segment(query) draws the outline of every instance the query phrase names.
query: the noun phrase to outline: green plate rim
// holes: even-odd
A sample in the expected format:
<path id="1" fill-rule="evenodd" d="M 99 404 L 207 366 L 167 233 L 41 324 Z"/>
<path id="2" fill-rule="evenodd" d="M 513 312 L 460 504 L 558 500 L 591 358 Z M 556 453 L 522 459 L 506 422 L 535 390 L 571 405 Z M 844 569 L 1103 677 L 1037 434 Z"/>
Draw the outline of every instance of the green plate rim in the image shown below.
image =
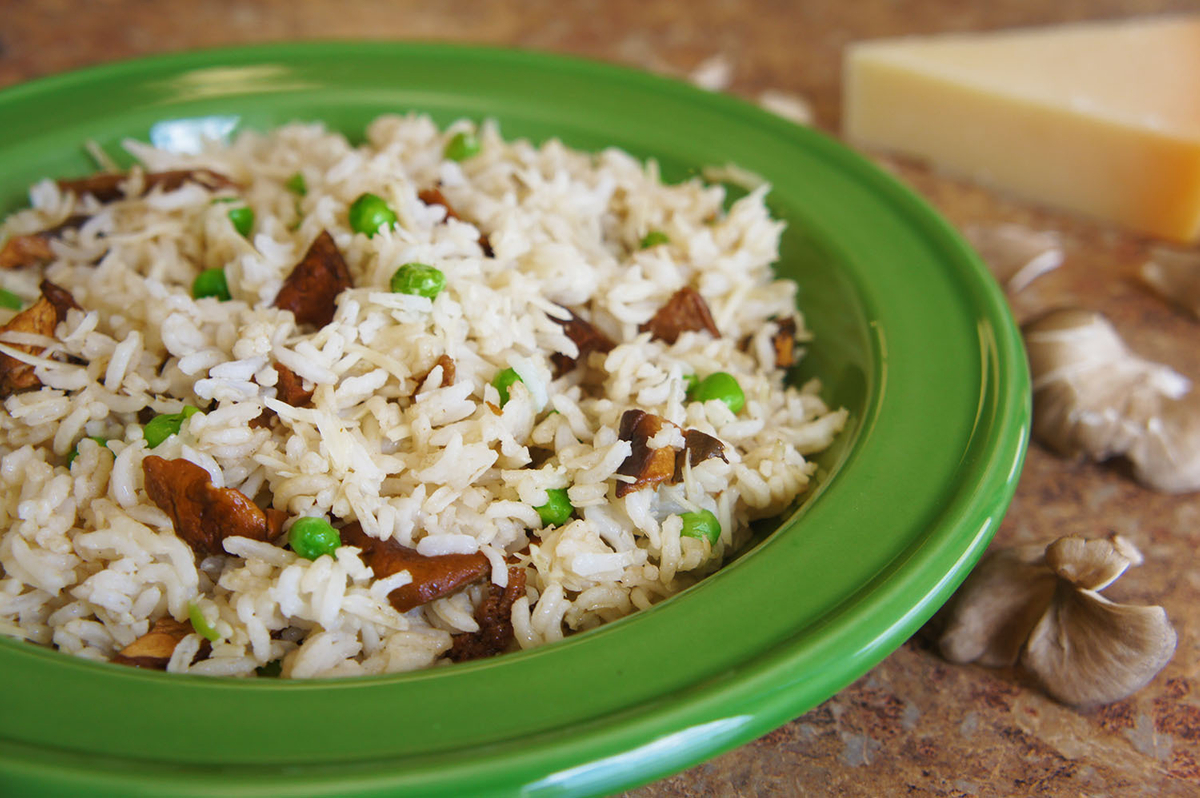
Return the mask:
<path id="1" fill-rule="evenodd" d="M 297 63 L 321 57 L 414 59 L 430 63 L 451 58 L 498 70 L 548 70 L 610 90 L 634 90 L 729 117 L 824 161 L 869 192 L 962 283 L 963 299 L 980 322 L 977 350 L 982 378 L 977 415 L 961 450 L 961 479 L 931 514 L 931 529 L 891 559 L 887 568 L 810 626 L 737 667 L 736 678 L 698 680 L 642 708 L 624 708 L 565 729 L 546 730 L 530 738 L 479 747 L 470 757 L 439 755 L 400 768 L 386 758 L 349 759 L 310 767 L 293 763 L 277 766 L 179 764 L 160 754 L 116 759 L 22 741 L 9 714 L 0 741 L 0 786 L 99 793 L 161 792 L 208 794 L 387 794 L 404 790 L 448 794 L 589 794 L 613 791 L 674 772 L 770 730 L 826 698 L 873 666 L 915 631 L 942 604 L 982 554 L 1014 492 L 1029 435 L 1029 382 L 1021 341 L 1000 290 L 969 247 L 921 198 L 861 157 L 820 133 L 797 127 L 730 96 L 710 93 L 677 81 L 615 65 L 533 51 L 444 43 L 352 42 L 339 41 L 259 45 L 199 51 L 118 62 L 33 81 L 0 91 L 0 108 L 43 101 L 62 91 L 209 67 L 214 63 Z M 210 680 L 115 672 L 117 668 L 78 661 L 22 644 L 0 639 L 0 664 L 50 672 L 48 679 L 93 679 L 102 684 L 119 680 L 168 695 Z M 232 695 L 252 696 L 264 690 L 286 695 L 343 690 L 381 695 L 404 685 L 454 676 L 443 671 L 394 677 L 267 687 L 227 682 Z M 560 659 L 584 645 L 596 650 L 635 627 L 624 621 L 564 643 L 512 656 L 513 668 Z M 689 608 L 720 595 L 724 585 L 719 577 L 689 591 Z M 840 467 L 825 492 L 832 495 L 866 456 L 856 449 Z M 895 369 L 887 349 L 898 341 L 875 339 L 883 363 Z M 872 427 L 883 397 L 875 394 L 863 424 Z M 684 603 L 679 600 L 642 615 L 662 618 Z M 791 543 L 792 534 L 771 539 L 775 551 Z M 489 663 L 461 666 L 463 673 L 487 671 Z M 880 372 L 877 390 L 900 381 Z M 875 431 L 866 427 L 858 433 L 868 439 Z"/>

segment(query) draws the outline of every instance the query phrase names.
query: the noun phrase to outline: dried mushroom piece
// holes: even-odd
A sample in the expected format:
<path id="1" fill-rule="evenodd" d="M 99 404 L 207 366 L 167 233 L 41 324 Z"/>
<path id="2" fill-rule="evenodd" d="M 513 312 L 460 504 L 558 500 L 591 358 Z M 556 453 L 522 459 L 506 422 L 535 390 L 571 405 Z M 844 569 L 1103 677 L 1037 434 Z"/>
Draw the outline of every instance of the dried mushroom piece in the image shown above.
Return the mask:
<path id="1" fill-rule="evenodd" d="M 1091 706 L 1120 700 L 1145 686 L 1171 659 L 1178 640 L 1163 608 L 1115 604 L 1098 594 L 1130 566 L 1143 562 L 1140 553 L 1124 539 L 1117 536 L 1097 541 L 1065 536 L 1038 552 L 1038 547 L 1021 547 L 987 554 L 943 612 L 946 623 L 938 641 L 943 656 L 953 662 L 976 662 L 995 667 L 1019 664 L 1038 679 L 1046 692 L 1058 700 L 1072 705 Z"/>
<path id="2" fill-rule="evenodd" d="M 310 324 L 320 328 L 331 322 L 336 311 L 336 298 L 341 291 L 352 286 L 351 276 L 342 256 L 329 232 L 323 230 L 314 241 L 302 259 L 285 280 L 274 302 L 274 307 L 292 311 L 297 324 Z"/>
<path id="3" fill-rule="evenodd" d="M 1142 265 L 1140 276 L 1144 283 L 1162 298 L 1188 312 L 1200 320 L 1200 251 L 1181 251 L 1162 248 L 1156 248 L 1151 252 L 1148 260 Z"/>
<path id="4" fill-rule="evenodd" d="M 290 369 L 279 363 L 275 363 L 275 369 L 278 375 L 278 381 L 276 385 L 276 398 L 280 401 L 295 407 L 301 407 L 309 405 L 315 390 L 303 388 L 303 379 Z"/>
<path id="5" fill-rule="evenodd" d="M 280 401 L 295 407 L 303 407 L 309 405 L 315 390 L 303 388 L 303 379 L 290 369 L 276 361 L 273 365 L 278 375 L 276 386 L 276 398 Z M 272 419 L 276 418 L 276 412 L 268 408 L 264 408 L 260 414 L 250 421 L 250 426 L 257 428 L 265 428 L 270 426 Z"/>
<path id="6" fill-rule="evenodd" d="M 1076 309 L 1052 311 L 1023 327 L 1033 380 L 1033 435 L 1062 456 L 1085 456 L 1097 461 L 1123 456 L 1133 465 L 1135 477 L 1148 487 L 1171 492 L 1200 490 L 1200 398 L 1189 392 L 1189 381 L 1164 365 L 1146 360 L 1131 352 L 1111 324 L 1099 313 Z"/>
<path id="7" fill-rule="evenodd" d="M 123 648 L 113 659 L 115 663 L 148 669 L 165 670 L 177 645 L 194 630 L 189 623 L 179 622 L 167 615 L 154 622 L 148 632 Z"/>
<path id="8" fill-rule="evenodd" d="M 796 357 L 795 350 L 797 327 L 796 319 L 790 316 L 780 319 L 776 319 L 777 331 L 772 337 L 772 343 L 775 353 L 775 368 L 786 369 L 794 365 Z"/>
<path id="9" fill-rule="evenodd" d="M 684 432 L 685 447 L 676 453 L 675 464 L 672 481 L 677 482 L 682 479 L 685 468 L 689 463 L 693 467 L 705 460 L 715 457 L 729 463 L 724 451 L 724 444 L 717 438 L 694 429 L 689 429 Z"/>
<path id="10" fill-rule="evenodd" d="M 512 619 L 512 605 L 526 593 L 526 573 L 523 566 L 509 565 L 507 585 L 503 588 L 491 583 L 487 595 L 474 614 L 480 628 L 477 632 L 454 635 L 452 646 L 446 655 L 450 660 L 458 662 L 489 657 L 505 652 L 509 649 L 515 637 Z"/>
<path id="11" fill-rule="evenodd" d="M 77 228 L 83 225 L 89 217 L 85 215 L 73 215 L 58 225 L 33 233 L 13 236 L 7 239 L 0 251 L 0 269 L 15 269 L 38 265 L 51 261 L 55 256 L 50 242 L 61 237 L 64 231 Z"/>
<path id="12" fill-rule="evenodd" d="M 436 368 L 440 367 L 442 370 L 439 386 L 443 388 L 448 387 L 454 384 L 456 376 L 456 365 L 454 360 L 446 354 L 441 354 L 432 367 L 420 377 L 415 380 L 416 387 L 412 395 L 415 396 L 425 382 Z"/>
<path id="13" fill-rule="evenodd" d="M 616 345 L 611 339 L 592 324 L 568 309 L 569 318 L 564 319 L 554 317 L 550 318 L 562 327 L 565 334 L 578 348 L 578 356 L 572 358 L 562 353 L 554 353 L 551 357 L 555 379 L 573 369 L 580 362 L 584 362 L 591 352 L 610 352 Z"/>
<path id="14" fill-rule="evenodd" d="M 59 322 L 65 320 L 68 310 L 80 307 L 68 291 L 44 279 L 40 285 L 42 296 L 28 308 L 20 312 L 0 328 L 0 332 L 26 333 L 52 337 Z M 0 353 L 0 398 L 16 392 L 38 387 L 42 384 L 35 374 L 35 367 L 5 353 Z M 36 357 L 44 351 L 44 347 L 32 344 L 7 344 L 14 349 Z"/>
<path id="15" fill-rule="evenodd" d="M 647 487 L 654 487 L 673 478 L 675 473 L 676 452 L 672 447 L 650 448 L 649 441 L 666 425 L 676 426 L 658 416 L 635 409 L 629 409 L 622 416 L 619 429 L 619 439 L 631 442 L 631 453 L 617 469 L 616 473 L 633 478 L 632 482 L 619 481 L 616 486 L 616 496 L 620 498 Z"/>
<path id="16" fill-rule="evenodd" d="M 264 511 L 237 489 L 215 487 L 205 469 L 184 459 L 169 460 L 150 454 L 143 461 L 144 484 L 148 497 L 171 518 L 176 535 L 201 556 L 225 553 L 221 542 L 228 537 L 238 536 L 263 541 L 270 541 L 280 536 L 285 515 L 277 511 Z"/>
<path id="17" fill-rule="evenodd" d="M 440 205 L 446 210 L 446 220 L 453 219 L 465 222 L 438 188 L 432 188 L 419 191 L 418 198 L 427 205 Z M 478 244 L 486 257 L 495 257 L 487 234 L 481 231 L 478 240 Z"/>
<path id="18" fill-rule="evenodd" d="M 233 181 L 224 175 L 209 169 L 194 169 L 144 173 L 142 180 L 145 193 L 159 187 L 165 191 L 174 191 L 187 182 L 193 182 L 210 190 L 240 187 Z M 132 174 L 124 173 L 99 173 L 88 177 L 73 179 L 60 179 L 56 181 L 60 190 L 78 195 L 91 195 L 101 202 L 109 202 L 126 197 L 125 190 Z"/>
<path id="19" fill-rule="evenodd" d="M 665 304 L 646 322 L 637 328 L 643 332 L 649 331 L 654 339 L 660 339 L 669 344 L 674 344 L 682 332 L 707 330 L 714 338 L 720 338 L 720 333 L 705 301 L 698 291 L 690 287 L 684 287 L 671 296 Z"/>
<path id="20" fill-rule="evenodd" d="M 631 453 L 616 470 L 618 474 L 633 478 L 633 482 L 619 481 L 616 487 L 616 496 L 620 498 L 644 488 L 652 488 L 664 482 L 680 482 L 688 461 L 693 467 L 706 459 L 717 457 L 725 462 L 724 445 L 719 439 L 697 430 L 680 430 L 684 441 L 683 447 L 677 450 L 669 446 L 653 448 L 648 443 L 665 427 L 681 428 L 658 416 L 636 409 L 629 409 L 622 416 L 617 437 L 631 443 Z"/>
<path id="21" fill-rule="evenodd" d="M 773 317 L 768 321 L 775 329 L 771 336 L 770 341 L 774 356 L 771 362 L 774 367 L 780 369 L 787 369 L 794 365 L 796 360 L 796 349 L 797 323 L 795 317 L 790 316 L 781 318 Z M 739 343 L 739 347 L 742 351 L 751 352 L 755 334 L 746 334 Z"/>
<path id="22" fill-rule="evenodd" d="M 378 580 L 406 570 L 413 581 L 390 592 L 388 596 L 390 602 L 398 611 L 403 612 L 450 594 L 485 577 L 491 570 L 490 562 L 483 553 L 428 556 L 401 545 L 392 539 L 381 540 L 368 536 L 357 521 L 343 527 L 340 532 L 343 545 L 354 546 L 362 550 L 362 561 L 369 566 Z"/>

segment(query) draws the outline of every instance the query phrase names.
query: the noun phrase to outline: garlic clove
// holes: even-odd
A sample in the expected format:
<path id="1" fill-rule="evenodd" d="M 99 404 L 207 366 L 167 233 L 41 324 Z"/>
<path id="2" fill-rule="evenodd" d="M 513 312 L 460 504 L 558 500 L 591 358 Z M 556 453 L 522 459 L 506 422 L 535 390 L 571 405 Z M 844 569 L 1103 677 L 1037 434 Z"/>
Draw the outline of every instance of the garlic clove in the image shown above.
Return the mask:
<path id="1" fill-rule="evenodd" d="M 1079 588 L 1096 591 L 1102 590 L 1118 578 L 1131 565 L 1140 565 L 1143 561 L 1141 553 L 1129 542 L 1117 535 L 1113 535 L 1108 539 L 1097 539 L 1089 540 L 1074 536 L 1060 538 L 1045 548 L 1045 563 L 1058 576 Z"/>
<path id="2" fill-rule="evenodd" d="M 1200 251 L 1179 251 L 1159 247 L 1152 251 L 1149 260 L 1144 263 L 1140 271 L 1141 279 L 1160 297 L 1200 318 Z"/>
<path id="3" fill-rule="evenodd" d="M 989 667 L 1003 667 L 1015 664 L 1024 643 L 1046 609 L 1054 593 L 1057 579 L 1042 561 L 1045 546 L 1035 545 L 988 552 L 953 597 L 943 612 L 947 622 L 937 642 L 942 656 L 949 661 L 959 663 L 976 662 Z"/>
<path id="4" fill-rule="evenodd" d="M 1170 660 L 1176 648 L 1177 636 L 1162 607 L 1132 606 L 1115 604 L 1089 590 L 1081 590 L 1061 581 L 1050 607 L 1032 631 L 1020 663 L 1038 678 L 1046 692 L 1061 702 L 1078 706 L 1091 706 L 1109 703 L 1125 698 L 1145 686 Z"/>

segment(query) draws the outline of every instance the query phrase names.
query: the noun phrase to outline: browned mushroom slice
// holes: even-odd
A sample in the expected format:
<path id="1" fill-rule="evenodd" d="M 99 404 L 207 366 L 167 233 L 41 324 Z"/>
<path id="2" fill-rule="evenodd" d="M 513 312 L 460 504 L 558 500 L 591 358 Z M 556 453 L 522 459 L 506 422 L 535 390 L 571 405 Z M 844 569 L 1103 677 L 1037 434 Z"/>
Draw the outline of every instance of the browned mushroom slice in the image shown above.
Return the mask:
<path id="1" fill-rule="evenodd" d="M 322 230 L 304 256 L 287 277 L 274 302 L 275 307 L 292 311 L 298 324 L 310 324 L 321 328 L 331 322 L 336 311 L 336 298 L 341 291 L 351 286 L 351 276 L 342 256 L 329 232 Z"/>
<path id="2" fill-rule="evenodd" d="M 450 594 L 481 579 L 490 572 L 490 562 L 484 554 L 449 554 L 433 556 L 423 555 L 392 540 L 381 540 L 365 535 L 359 523 L 353 522 L 339 530 L 343 544 L 357 547 L 363 551 L 362 558 L 378 580 L 405 570 L 413 577 L 411 582 L 390 592 L 388 598 L 397 611 L 404 612 Z"/>
<path id="3" fill-rule="evenodd" d="M 420 190 L 417 197 L 426 205 L 441 205 L 445 210 L 447 219 L 461 220 L 461 218 L 453 208 L 449 202 L 438 188 Z"/>
<path id="4" fill-rule="evenodd" d="M 42 296 L 33 304 L 13 317 L 8 323 L 0 327 L 0 332 L 18 332 L 52 336 L 57 326 L 66 316 L 69 309 L 80 308 L 68 291 L 44 279 L 41 284 Z M 0 353 L 0 398 L 15 392 L 35 388 L 42 385 L 34 373 L 35 366 L 23 362 L 4 353 Z M 31 344 L 9 344 L 13 348 L 31 355 L 39 355 L 45 348 Z"/>
<path id="5" fill-rule="evenodd" d="M 477 632 L 454 635 L 452 646 L 446 655 L 449 659 L 458 662 L 489 657 L 505 652 L 511 645 L 514 639 L 514 630 L 512 622 L 512 605 L 526 593 L 526 573 L 524 567 L 512 565 L 508 569 L 508 584 L 504 589 L 492 584 L 487 595 L 474 614 L 480 628 Z"/>
<path id="6" fill-rule="evenodd" d="M 684 431 L 685 447 L 676 453 L 674 470 L 672 482 L 677 482 L 682 479 L 685 465 L 689 460 L 692 467 L 705 460 L 716 457 L 727 463 L 723 443 L 715 437 L 693 429 L 689 429 Z"/>
<path id="7" fill-rule="evenodd" d="M 678 290 L 647 322 L 639 326 L 639 331 L 649 331 L 654 339 L 660 339 L 670 344 L 674 344 L 682 332 L 707 330 L 714 338 L 720 338 L 720 333 L 712 317 L 710 310 L 699 292 L 689 286 Z"/>
<path id="8" fill-rule="evenodd" d="M 797 328 L 795 317 L 791 316 L 775 320 L 778 329 L 772 338 L 772 343 L 775 353 L 775 359 L 774 364 L 776 368 L 783 369 L 790 368 L 795 362 L 795 339 Z"/>
<path id="9" fill-rule="evenodd" d="M 193 182 L 211 190 L 239 187 L 236 183 L 224 175 L 208 169 L 197 169 L 193 170 L 176 170 L 146 173 L 144 177 L 145 192 L 160 186 L 164 191 L 174 191 L 187 182 Z M 90 194 L 103 203 L 123 198 L 125 194 L 123 187 L 130 175 L 126 173 L 100 173 L 88 177 L 75 179 L 61 179 L 56 182 L 62 191 L 82 195 Z"/>
<path id="10" fill-rule="evenodd" d="M 449 202 L 438 188 L 432 188 L 419 191 L 418 198 L 427 205 L 439 205 L 446 209 L 446 219 L 465 221 L 454 209 Z M 494 253 L 487 235 L 481 231 L 477 242 L 487 257 L 493 257 Z"/>
<path id="11" fill-rule="evenodd" d="M 165 670 L 177 645 L 193 631 L 190 624 L 177 621 L 169 616 L 165 616 L 154 622 L 148 632 L 123 648 L 113 659 L 114 663 L 149 669 Z"/>
<path id="12" fill-rule="evenodd" d="M 570 319 L 550 318 L 562 326 L 566 335 L 575 343 L 579 351 L 578 357 L 573 358 L 561 353 L 551 355 L 555 379 L 574 368 L 577 363 L 586 360 L 587 355 L 593 352 L 610 352 L 616 345 L 610 338 L 590 323 L 581 318 L 569 309 Z"/>
<path id="13" fill-rule="evenodd" d="M 442 374 L 440 382 L 440 387 L 444 388 L 453 385 L 456 377 L 456 365 L 454 360 L 446 354 L 442 354 L 431 368 L 415 381 L 416 388 L 413 393 L 413 397 L 427 379 L 434 369 L 439 366 L 442 368 Z"/>
<path id="14" fill-rule="evenodd" d="M 278 380 L 276 384 L 276 398 L 280 401 L 295 407 L 303 407 L 309 404 L 313 395 L 314 391 L 304 389 L 302 379 L 296 373 L 280 363 L 276 362 L 274 367 L 278 375 Z M 250 426 L 258 428 L 269 427 L 272 419 L 276 417 L 276 412 L 268 408 L 264 408 L 260 414 L 250 421 Z"/>
<path id="15" fill-rule="evenodd" d="M 8 239 L 0 251 L 0 269 L 13 269 L 37 265 L 52 260 L 54 256 L 50 243 L 53 239 L 59 238 L 64 231 L 80 227 L 89 217 L 85 215 L 73 215 L 61 223 L 53 227 L 33 233 L 13 236 Z"/>
<path id="16" fill-rule="evenodd" d="M 168 460 L 151 454 L 143 460 L 144 487 L 151 500 L 171 518 L 176 535 L 200 555 L 223 554 L 222 542 L 226 537 L 239 536 L 267 542 L 278 536 L 283 518 L 283 513 L 274 510 L 269 515 L 237 489 L 215 487 L 205 469 L 184 459 Z"/>
<path id="17" fill-rule="evenodd" d="M 647 442 L 666 425 L 671 423 L 660 417 L 637 409 L 629 409 L 622 415 L 619 431 L 619 439 L 631 442 L 632 449 L 630 454 L 617 469 L 617 473 L 634 478 L 633 482 L 617 482 L 616 495 L 619 499 L 632 492 L 673 479 L 676 468 L 676 452 L 672 447 L 650 448 Z"/>
<path id="18" fill-rule="evenodd" d="M 44 279 L 39 286 L 43 296 L 55 309 L 58 321 L 62 320 L 70 309 L 81 309 L 70 292 L 54 283 Z"/>
<path id="19" fill-rule="evenodd" d="M 276 387 L 278 400 L 294 407 L 302 407 L 308 405 L 312 398 L 314 391 L 303 387 L 303 379 L 287 367 L 279 363 L 275 363 L 275 369 L 278 375 L 278 380 Z"/>

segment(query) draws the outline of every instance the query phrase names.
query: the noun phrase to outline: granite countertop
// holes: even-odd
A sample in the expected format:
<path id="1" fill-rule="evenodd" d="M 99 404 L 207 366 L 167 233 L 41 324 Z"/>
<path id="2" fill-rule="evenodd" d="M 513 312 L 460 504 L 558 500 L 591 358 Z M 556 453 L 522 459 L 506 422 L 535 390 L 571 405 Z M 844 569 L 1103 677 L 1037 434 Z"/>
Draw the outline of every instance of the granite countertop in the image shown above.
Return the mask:
<path id="1" fill-rule="evenodd" d="M 638 797 L 722 795 L 858 795 L 1001 796 L 1200 795 L 1200 576 L 1191 559 L 1200 538 L 1200 498 L 1154 493 L 1137 485 L 1122 466 L 1065 462 L 1035 444 L 1030 449 L 1015 498 L 992 546 L 1045 542 L 1067 533 L 1096 538 L 1116 531 L 1132 540 L 1147 558 L 1106 593 L 1118 601 L 1164 605 L 1180 636 L 1176 656 L 1149 686 L 1129 699 L 1086 713 L 1067 708 L 1045 697 L 1016 672 L 947 664 L 919 634 L 870 672 L 823 704 L 768 735 L 691 769 L 629 793 Z M 986 29 L 1197 8 L 1186 0 L 993 0 L 987 3 L 952 0 L 809 0 L 730 0 L 494 3 L 383 0 L 167 3 L 129 0 L 76 3 L 47 0 L 6 0 L 0 32 L 0 87 L 70 69 L 146 54 L 229 44 L 316 38 L 440 39 L 499 44 L 576 54 L 682 76 L 716 55 L 728 66 L 728 91 L 754 100 L 766 89 L 796 94 L 812 108 L 815 127 L 836 134 L 840 124 L 841 53 L 846 44 L 857 39 L 904 34 Z M 915 163 L 874 156 L 932 202 L 956 226 L 1013 222 L 1062 234 L 1066 262 L 1031 286 L 1035 302 L 1091 308 L 1106 313 L 1136 351 L 1200 380 L 1199 323 L 1149 294 L 1135 279 L 1136 270 L 1154 243 L 1101 225 L 1046 211 L 938 175 Z"/>

